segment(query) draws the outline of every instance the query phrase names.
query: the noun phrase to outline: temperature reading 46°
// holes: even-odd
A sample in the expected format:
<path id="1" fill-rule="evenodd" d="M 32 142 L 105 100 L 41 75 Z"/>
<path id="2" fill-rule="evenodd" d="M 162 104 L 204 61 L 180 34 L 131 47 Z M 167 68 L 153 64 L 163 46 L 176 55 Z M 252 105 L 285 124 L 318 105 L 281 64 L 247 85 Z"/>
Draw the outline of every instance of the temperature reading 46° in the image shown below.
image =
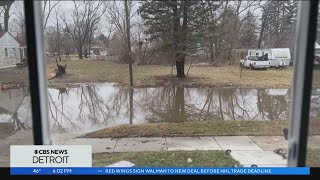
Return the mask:
<path id="1" fill-rule="evenodd" d="M 39 174 L 38 173 L 42 170 L 40 169 L 33 169 L 33 173 Z"/>

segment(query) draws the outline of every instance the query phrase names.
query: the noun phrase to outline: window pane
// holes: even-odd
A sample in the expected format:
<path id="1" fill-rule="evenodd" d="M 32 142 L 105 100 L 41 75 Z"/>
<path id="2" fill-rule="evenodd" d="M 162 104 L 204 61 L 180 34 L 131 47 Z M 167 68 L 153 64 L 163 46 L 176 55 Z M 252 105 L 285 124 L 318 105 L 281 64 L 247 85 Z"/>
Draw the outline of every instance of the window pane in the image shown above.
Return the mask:
<path id="1" fill-rule="evenodd" d="M 32 129 L 32 117 L 30 99 L 27 61 L 26 56 L 22 56 L 21 51 L 26 46 L 25 39 L 25 27 L 23 1 L 17 1 L 11 2 L 7 2 L 1 3 L 0 9 L 1 13 L 1 18 L 0 22 L 2 26 L 2 30 L 0 30 L 0 87 L 1 85 L 0 94 L 0 167 L 9 167 L 9 157 L 10 145 L 24 145 L 33 144 Z M 4 22 L 3 13 L 8 13 L 10 16 L 7 24 Z"/>
<path id="2" fill-rule="evenodd" d="M 319 167 L 320 165 L 320 125 L 319 127 L 320 119 L 320 61 L 319 57 L 320 45 L 319 47 L 320 39 L 320 28 L 319 21 L 320 23 L 319 12 L 318 14 L 317 35 L 317 37 L 315 45 L 315 55 L 313 69 L 313 80 L 311 96 L 310 109 L 309 135 L 308 140 L 307 154 L 307 158 L 306 162 L 307 166 L 315 167 Z"/>
<path id="3" fill-rule="evenodd" d="M 297 3 L 289 1 L 264 1 L 260 2 L 244 1 L 224 2 L 194 1 L 189 4 L 184 1 L 179 1 L 174 5 L 170 2 L 157 1 L 152 3 L 132 1 L 90 1 L 49 1 L 44 8 L 44 29 L 46 44 L 50 130 L 54 144 L 88 144 L 93 146 L 93 166 L 107 166 L 122 160 L 126 160 L 138 166 L 252 166 L 286 166 L 287 139 L 283 136 L 289 119 L 293 68 L 289 66 L 294 48 Z M 244 54 L 254 56 L 247 58 L 255 61 L 243 63 L 246 68 L 239 67 L 240 57 Z M 257 61 L 257 57 L 264 52 L 273 61 Z M 184 19 L 181 7 L 186 7 L 188 19 Z M 276 15 L 272 13 L 275 6 L 282 11 Z M 131 85 L 130 78 L 131 69 L 133 73 Z M 236 11 L 237 7 L 241 8 L 241 13 Z M 286 56 L 278 56 L 284 52 Z"/>

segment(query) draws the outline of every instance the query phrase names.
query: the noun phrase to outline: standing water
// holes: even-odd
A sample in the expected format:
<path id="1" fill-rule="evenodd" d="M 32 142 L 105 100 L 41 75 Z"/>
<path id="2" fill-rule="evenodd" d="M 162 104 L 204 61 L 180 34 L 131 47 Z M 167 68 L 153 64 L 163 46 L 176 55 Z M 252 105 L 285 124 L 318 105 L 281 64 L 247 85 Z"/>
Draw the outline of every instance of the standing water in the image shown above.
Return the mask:
<path id="1" fill-rule="evenodd" d="M 49 112 L 50 126 L 52 133 L 85 133 L 95 131 L 99 129 L 125 124 L 136 124 L 160 122 L 173 122 L 177 123 L 191 121 L 245 121 L 252 120 L 256 121 L 277 120 L 287 120 L 289 116 L 291 89 L 244 89 L 222 88 L 189 88 L 173 86 L 150 88 L 122 89 L 111 83 L 104 84 L 82 85 L 77 87 L 63 88 L 49 88 Z M 26 88 L 19 88 L 0 92 L 0 122 L 5 123 L 11 123 L 15 130 L 30 128 L 32 120 L 31 113 L 30 96 Z M 320 90 L 315 89 L 312 96 L 311 113 L 311 117 L 319 117 L 320 97 Z"/>

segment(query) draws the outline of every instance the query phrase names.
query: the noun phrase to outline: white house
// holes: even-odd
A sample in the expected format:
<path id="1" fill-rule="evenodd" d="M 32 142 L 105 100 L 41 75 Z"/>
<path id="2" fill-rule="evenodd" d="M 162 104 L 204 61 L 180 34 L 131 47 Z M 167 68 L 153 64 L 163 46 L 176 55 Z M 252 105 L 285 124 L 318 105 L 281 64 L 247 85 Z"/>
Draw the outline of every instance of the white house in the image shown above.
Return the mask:
<path id="1" fill-rule="evenodd" d="M 9 32 L 1 31 L 0 32 L 0 68 L 3 67 L 16 65 L 17 63 L 21 63 L 21 59 L 25 57 L 25 48 L 21 48 L 20 45 L 20 44 Z"/>

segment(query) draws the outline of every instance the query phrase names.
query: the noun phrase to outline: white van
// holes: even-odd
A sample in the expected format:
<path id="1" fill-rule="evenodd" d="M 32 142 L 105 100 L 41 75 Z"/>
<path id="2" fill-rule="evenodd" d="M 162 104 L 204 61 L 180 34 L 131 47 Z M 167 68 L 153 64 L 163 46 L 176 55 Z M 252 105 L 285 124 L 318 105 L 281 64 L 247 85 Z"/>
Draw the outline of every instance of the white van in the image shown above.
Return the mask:
<path id="1" fill-rule="evenodd" d="M 270 67 L 282 67 L 289 66 L 291 58 L 290 49 L 288 48 L 273 48 L 271 49 L 249 49 L 248 52 L 248 56 L 266 56 L 267 58 L 270 62 Z"/>
<path id="2" fill-rule="evenodd" d="M 263 57 L 253 56 L 246 56 L 245 58 L 240 60 L 240 66 L 247 68 L 254 69 L 266 69 L 270 67 L 270 61 L 262 56 Z"/>

